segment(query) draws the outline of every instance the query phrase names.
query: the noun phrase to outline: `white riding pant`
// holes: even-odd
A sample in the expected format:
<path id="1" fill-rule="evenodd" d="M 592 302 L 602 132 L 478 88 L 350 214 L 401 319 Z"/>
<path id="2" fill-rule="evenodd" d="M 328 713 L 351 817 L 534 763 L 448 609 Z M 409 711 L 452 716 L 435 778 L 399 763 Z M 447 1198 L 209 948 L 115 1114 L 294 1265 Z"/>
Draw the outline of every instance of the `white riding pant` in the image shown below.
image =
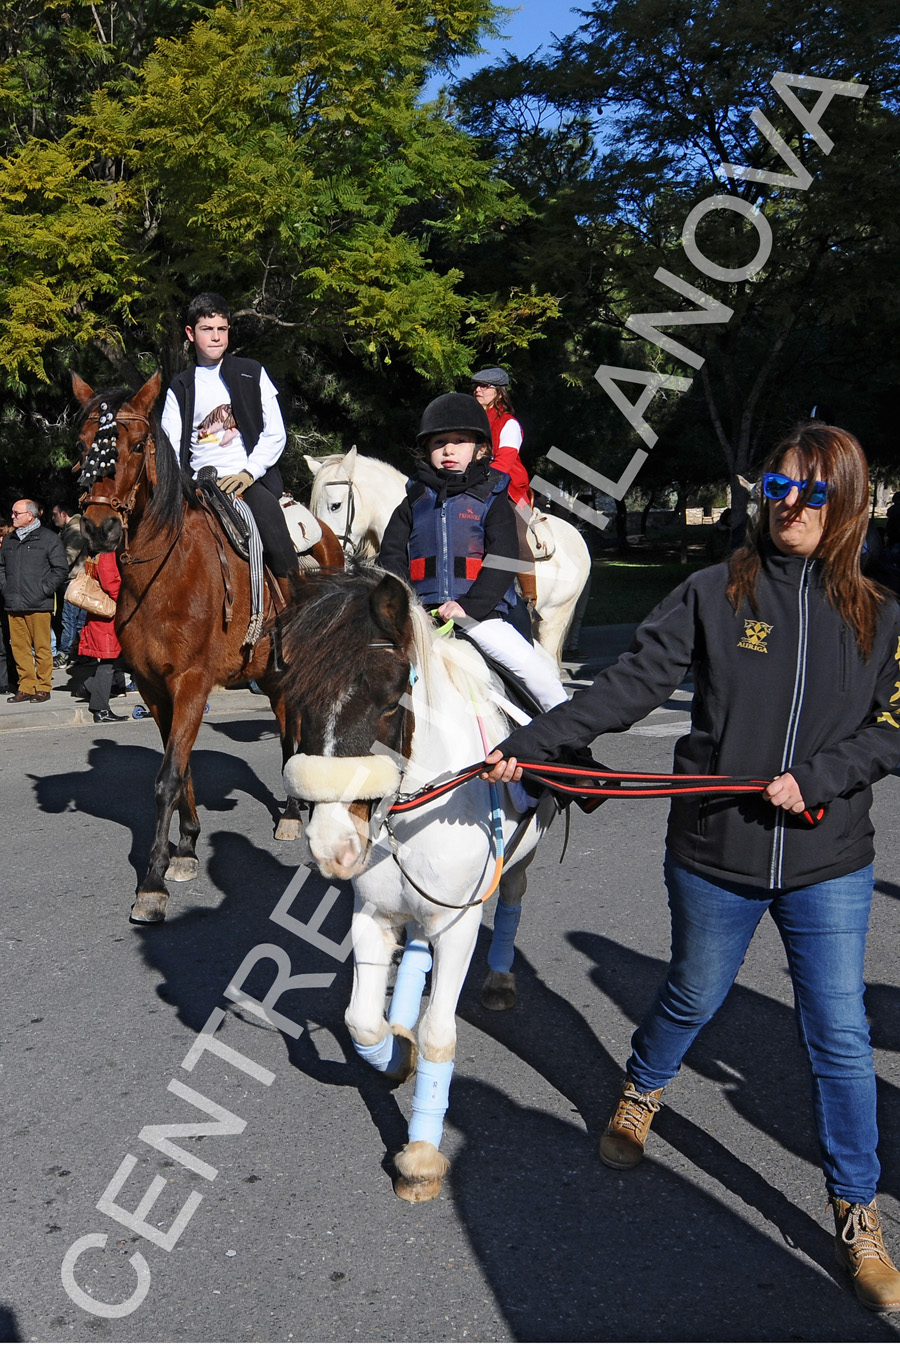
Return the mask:
<path id="1" fill-rule="evenodd" d="M 535 648 L 510 624 L 499 618 L 466 625 L 466 633 L 486 654 L 510 670 L 530 691 L 546 711 L 566 701 L 568 696 L 560 680 L 554 663 Z"/>

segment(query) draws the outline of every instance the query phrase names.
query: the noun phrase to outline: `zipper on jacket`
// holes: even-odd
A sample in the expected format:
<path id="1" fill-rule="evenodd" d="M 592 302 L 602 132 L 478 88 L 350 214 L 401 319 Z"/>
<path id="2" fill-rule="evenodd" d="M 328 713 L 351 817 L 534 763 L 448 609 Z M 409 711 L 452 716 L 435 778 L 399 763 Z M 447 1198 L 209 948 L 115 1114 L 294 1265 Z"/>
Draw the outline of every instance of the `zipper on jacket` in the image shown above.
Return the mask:
<path id="1" fill-rule="evenodd" d="M 441 543 L 439 569 L 439 595 L 445 597 L 439 603 L 451 598 L 449 547 L 447 524 L 447 500 L 440 507 L 440 527 Z"/>
<path id="2" fill-rule="evenodd" d="M 792 762 L 805 690 L 805 685 L 808 643 L 809 607 L 808 601 L 809 581 L 814 562 L 808 559 L 804 563 L 798 593 L 798 639 L 794 686 L 780 772 L 784 772 Z M 781 888 L 785 831 L 785 817 L 783 808 L 776 808 L 776 822 L 773 839 L 769 875 L 769 889 Z"/>

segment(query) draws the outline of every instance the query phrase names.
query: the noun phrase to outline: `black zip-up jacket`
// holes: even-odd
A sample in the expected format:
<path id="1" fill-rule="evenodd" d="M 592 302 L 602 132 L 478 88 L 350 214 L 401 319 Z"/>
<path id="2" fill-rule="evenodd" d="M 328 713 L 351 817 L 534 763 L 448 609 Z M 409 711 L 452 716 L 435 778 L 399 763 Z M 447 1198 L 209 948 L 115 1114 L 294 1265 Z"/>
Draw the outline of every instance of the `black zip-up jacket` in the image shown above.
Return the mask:
<path id="1" fill-rule="evenodd" d="M 745 603 L 736 615 L 726 597 L 727 563 L 702 570 L 666 598 L 639 628 L 631 650 L 572 699 L 510 735 L 499 747 L 504 756 L 538 762 L 564 747 L 583 747 L 604 732 L 625 730 L 662 704 L 691 669 L 694 677 L 691 730 L 675 746 L 674 772 L 772 778 L 789 769 L 808 808 L 825 805 L 825 816 L 815 827 L 753 795 L 672 799 L 666 847 L 681 864 L 724 882 L 781 890 L 800 887 L 850 873 L 872 862 L 871 785 L 900 761 L 900 610 L 892 600 L 882 606 L 871 660 L 862 661 L 853 635 L 827 600 L 820 562 L 772 552 L 766 557 L 756 590 L 758 615 Z"/>
<path id="2" fill-rule="evenodd" d="M 54 612 L 55 593 L 67 579 L 68 568 L 64 546 L 59 536 L 47 527 L 41 526 L 20 540 L 14 531 L 6 536 L 0 549 L 0 588 L 7 611 L 29 613 Z"/>

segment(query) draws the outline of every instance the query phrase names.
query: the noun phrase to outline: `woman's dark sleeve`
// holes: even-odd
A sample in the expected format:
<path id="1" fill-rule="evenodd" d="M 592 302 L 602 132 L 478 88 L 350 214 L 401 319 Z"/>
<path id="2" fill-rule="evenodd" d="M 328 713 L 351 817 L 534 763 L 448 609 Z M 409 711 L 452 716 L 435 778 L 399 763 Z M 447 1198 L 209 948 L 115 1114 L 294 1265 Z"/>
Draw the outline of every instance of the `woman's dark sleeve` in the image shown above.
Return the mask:
<path id="1" fill-rule="evenodd" d="M 412 529 L 412 516 L 411 505 L 408 498 L 404 497 L 393 513 L 385 529 L 377 561 L 380 566 L 408 583 L 410 579 L 409 567 L 408 544 Z"/>
<path id="2" fill-rule="evenodd" d="M 484 519 L 484 557 L 492 556 L 512 564 L 519 560 L 518 536 L 514 511 L 506 492 L 496 496 Z M 515 570 L 512 566 L 496 567 L 486 565 L 459 602 L 466 613 L 475 620 L 485 619 L 496 607 L 505 594 L 515 576 Z"/>

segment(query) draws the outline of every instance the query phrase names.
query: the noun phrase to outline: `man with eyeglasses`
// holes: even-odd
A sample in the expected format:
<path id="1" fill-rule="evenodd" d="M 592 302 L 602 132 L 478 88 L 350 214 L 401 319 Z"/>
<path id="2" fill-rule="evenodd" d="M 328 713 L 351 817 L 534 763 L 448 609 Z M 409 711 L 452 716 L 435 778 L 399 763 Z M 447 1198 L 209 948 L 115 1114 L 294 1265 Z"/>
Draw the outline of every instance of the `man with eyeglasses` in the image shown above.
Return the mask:
<path id="1" fill-rule="evenodd" d="M 65 550 L 61 540 L 55 532 L 41 525 L 38 505 L 31 499 L 23 499 L 16 502 L 11 513 L 13 532 L 7 536 L 0 551 L 0 585 L 9 621 L 10 645 L 18 673 L 18 691 L 6 700 L 12 703 L 41 703 L 49 701 L 52 683 L 51 617 L 54 609 L 56 591 L 66 579 L 68 568 Z"/>

